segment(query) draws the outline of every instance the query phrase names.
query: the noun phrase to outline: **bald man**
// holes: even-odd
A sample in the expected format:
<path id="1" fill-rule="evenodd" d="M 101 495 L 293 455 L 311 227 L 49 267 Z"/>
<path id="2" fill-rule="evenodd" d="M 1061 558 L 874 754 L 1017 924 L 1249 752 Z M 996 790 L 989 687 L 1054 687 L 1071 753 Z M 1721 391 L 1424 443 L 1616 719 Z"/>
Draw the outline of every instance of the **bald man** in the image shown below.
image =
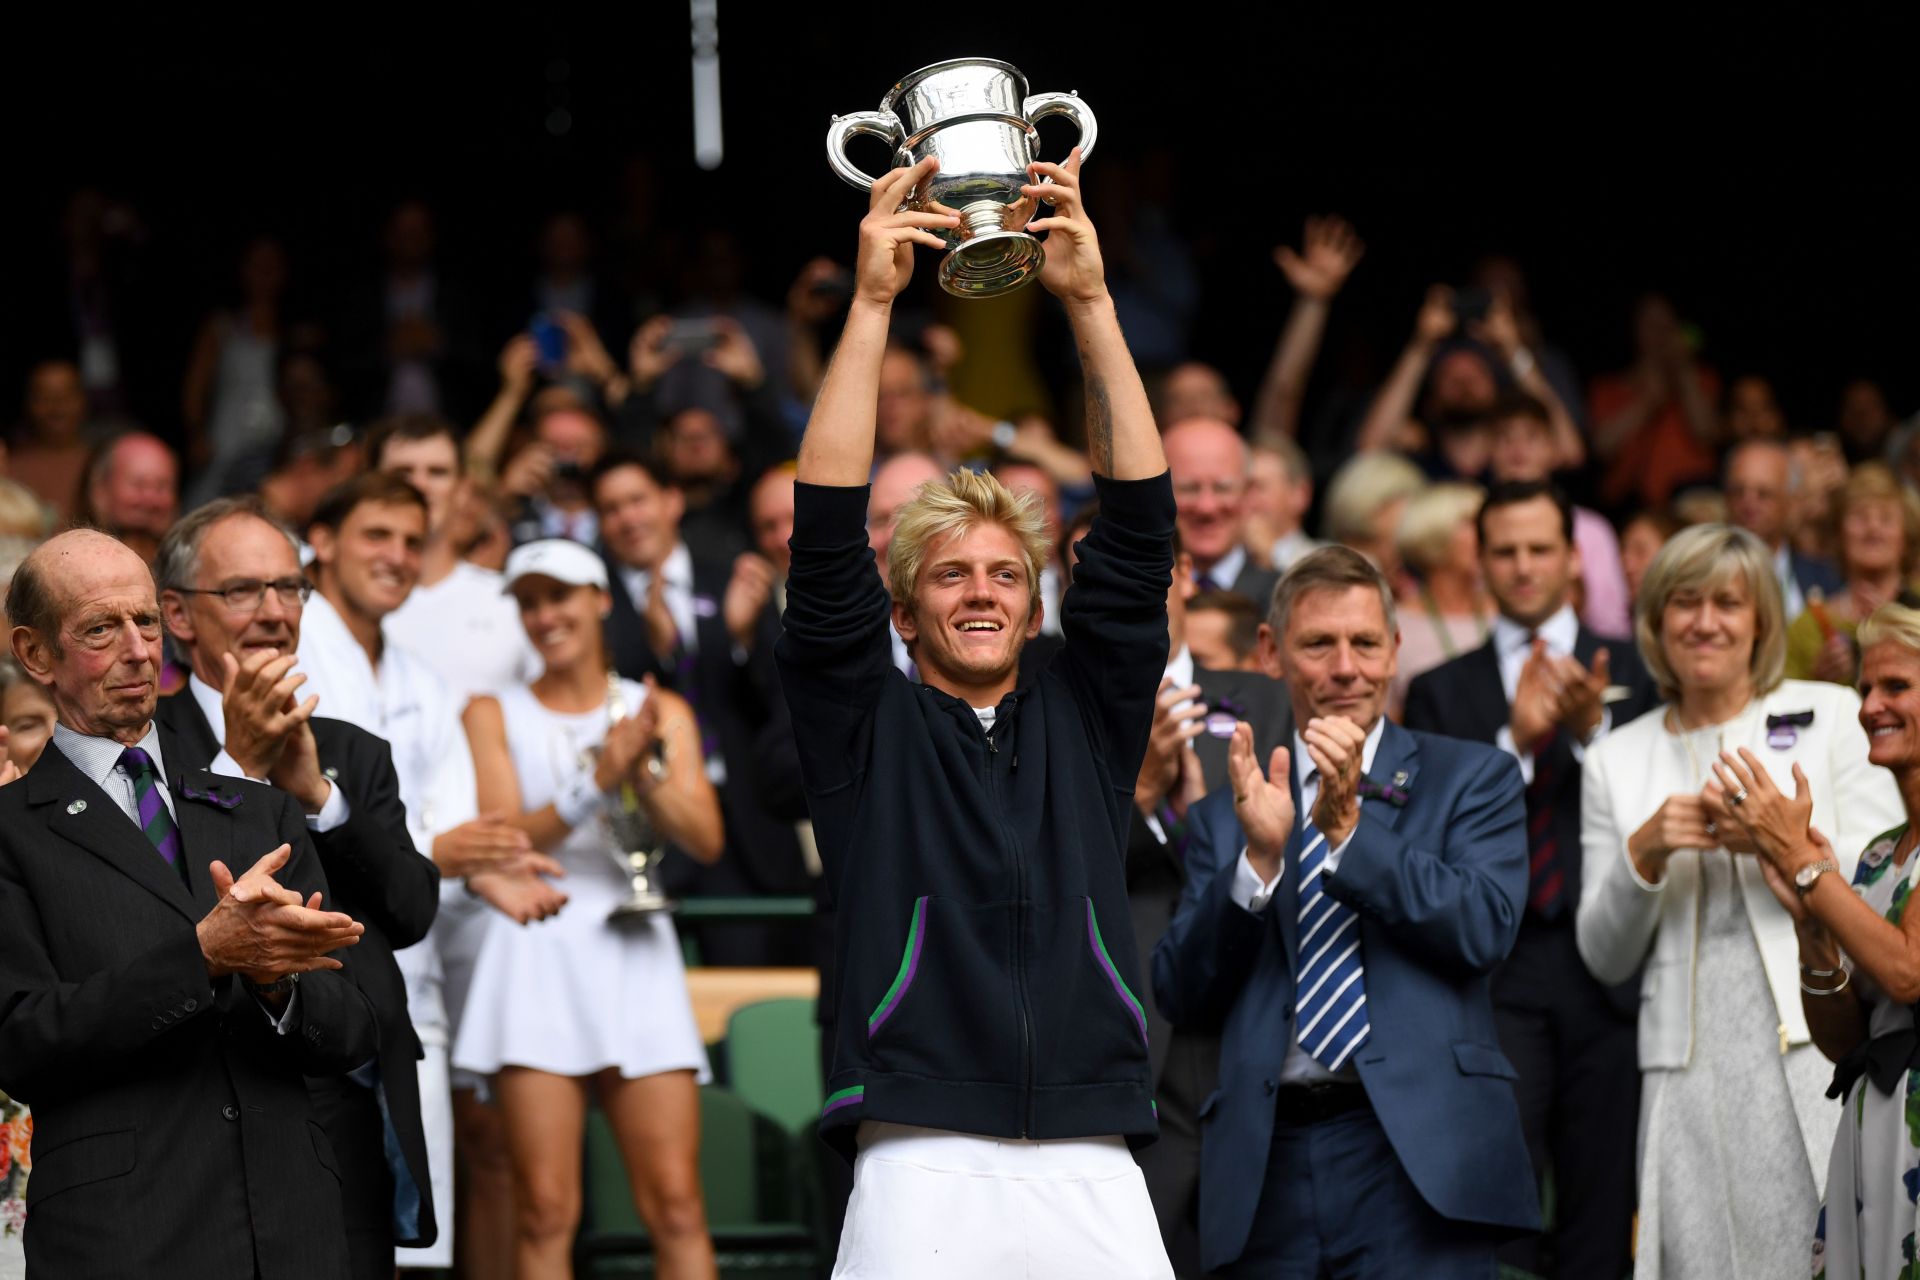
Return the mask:
<path id="1" fill-rule="evenodd" d="M 867 512 L 868 539 L 875 556 L 878 569 L 884 582 L 888 569 L 888 557 L 895 517 L 900 508 L 913 498 L 923 484 L 944 477 L 944 470 L 929 454 L 907 451 L 894 456 L 875 469 L 870 485 Z M 894 667 L 911 678 L 918 679 L 917 669 L 896 630 L 889 633 Z"/>
<path id="2" fill-rule="evenodd" d="M 262 1280 L 341 1280 L 347 1273 L 339 1174 L 314 1117 L 304 1076 L 337 1076 L 372 1060 L 379 1045 L 373 1010 L 334 957 L 364 932 L 349 916 L 325 909 L 327 886 L 298 800 L 264 784 L 185 767 L 185 750 L 155 720 L 162 619 L 147 563 L 115 538 L 82 529 L 54 537 L 21 564 L 6 597 L 14 658 L 51 695 L 58 717 L 51 742 L 24 780 L 0 788 L 0 1088 L 33 1107 L 35 1168 L 28 1195 L 27 1264 L 33 1275 L 258 1277 Z"/>
<path id="3" fill-rule="evenodd" d="M 178 466 L 172 450 L 158 438 L 145 432 L 130 432 L 114 438 L 101 448 L 88 472 L 86 508 L 94 524 L 117 537 L 150 564 L 178 510 Z"/>
<path id="4" fill-rule="evenodd" d="M 1191 417 L 1173 423 L 1165 433 L 1163 443 L 1173 481 L 1182 548 L 1192 560 L 1195 584 L 1202 590 L 1230 590 L 1245 597 L 1263 611 L 1269 603 L 1279 575 L 1255 562 L 1243 541 L 1244 506 L 1248 488 L 1249 460 L 1246 444 L 1235 429 L 1219 418 Z"/>

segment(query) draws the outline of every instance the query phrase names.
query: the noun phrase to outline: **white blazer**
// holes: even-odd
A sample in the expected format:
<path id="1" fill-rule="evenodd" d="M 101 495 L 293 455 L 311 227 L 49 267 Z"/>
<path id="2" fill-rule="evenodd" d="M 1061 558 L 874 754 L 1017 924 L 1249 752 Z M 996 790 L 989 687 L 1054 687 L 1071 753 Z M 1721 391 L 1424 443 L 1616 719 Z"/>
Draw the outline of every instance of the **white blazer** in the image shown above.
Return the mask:
<path id="1" fill-rule="evenodd" d="M 1623 982 L 1645 962 L 1639 1008 L 1638 1055 L 1642 1070 L 1684 1068 L 1691 1059 L 1700 880 L 1699 851 L 1681 849 L 1670 858 L 1663 881 L 1651 885 L 1640 876 L 1626 850 L 1627 840 L 1669 796 L 1694 786 L 1694 767 L 1680 738 L 1665 730 L 1666 709 L 1657 708 L 1607 736 L 1587 751 L 1583 767 L 1582 820 L 1583 882 L 1576 920 L 1578 948 L 1589 970 L 1604 984 Z M 1852 689 L 1830 683 L 1789 680 L 1724 725 L 1726 750 L 1745 746 L 1763 761 L 1775 784 L 1791 796 L 1795 786 L 1790 767 L 1799 762 L 1813 794 L 1812 824 L 1831 840 L 1842 873 L 1850 883 L 1858 855 L 1873 838 L 1906 820 L 1892 774 L 1868 763 L 1868 740 L 1859 723 L 1860 698 Z M 1755 858 L 1739 857 L 1734 868 L 1777 1009 L 1781 1050 L 1811 1042 L 1800 999 L 1797 939 L 1791 918 L 1768 890 Z M 1779 733 L 1770 746 L 1767 716 L 1811 712 L 1812 723 L 1794 730 L 1790 746 Z"/>

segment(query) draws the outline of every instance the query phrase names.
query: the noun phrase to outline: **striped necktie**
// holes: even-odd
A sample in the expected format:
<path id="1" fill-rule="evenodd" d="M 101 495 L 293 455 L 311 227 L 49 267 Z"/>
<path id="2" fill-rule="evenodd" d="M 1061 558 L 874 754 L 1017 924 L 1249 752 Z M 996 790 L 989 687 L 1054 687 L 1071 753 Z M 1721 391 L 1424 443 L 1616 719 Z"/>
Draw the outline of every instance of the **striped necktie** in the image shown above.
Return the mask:
<path id="1" fill-rule="evenodd" d="M 1325 892 L 1322 881 L 1329 845 L 1308 814 L 1301 814 L 1299 913 L 1297 1039 L 1304 1051 L 1330 1071 L 1337 1071 L 1367 1039 L 1369 1029 L 1358 918 L 1354 911 Z"/>
<path id="2" fill-rule="evenodd" d="M 178 866 L 181 843 L 177 826 L 160 792 L 155 768 L 151 757 L 139 747 L 128 747 L 122 754 L 118 765 L 134 782 L 138 821 L 145 835 L 170 866 Z"/>

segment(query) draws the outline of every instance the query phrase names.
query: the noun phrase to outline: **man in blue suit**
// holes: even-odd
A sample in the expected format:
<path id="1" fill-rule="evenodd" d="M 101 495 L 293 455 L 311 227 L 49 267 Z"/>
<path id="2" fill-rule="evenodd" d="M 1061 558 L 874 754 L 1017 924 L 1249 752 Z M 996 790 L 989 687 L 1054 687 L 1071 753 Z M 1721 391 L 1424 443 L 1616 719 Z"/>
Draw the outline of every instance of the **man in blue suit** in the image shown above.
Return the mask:
<path id="1" fill-rule="evenodd" d="M 1173 924 L 1154 952 L 1154 988 L 1162 1009 L 1174 1024 L 1222 1028 L 1220 1088 L 1203 1103 L 1200 1232 L 1204 1266 L 1232 1277 L 1492 1277 L 1497 1243 L 1538 1228 L 1539 1208 L 1512 1084 L 1514 1071 L 1498 1048 L 1488 980 L 1513 945 L 1529 888 L 1523 786 L 1514 760 L 1492 747 L 1401 730 L 1382 715 L 1399 645 L 1391 587 L 1375 567 L 1352 550 L 1334 545 L 1300 559 L 1277 588 L 1260 648 L 1268 673 L 1287 679 L 1296 727 L 1292 748 L 1276 747 L 1264 773 L 1247 725 L 1237 727 L 1228 762 L 1231 784 L 1190 809 L 1185 891 Z"/>

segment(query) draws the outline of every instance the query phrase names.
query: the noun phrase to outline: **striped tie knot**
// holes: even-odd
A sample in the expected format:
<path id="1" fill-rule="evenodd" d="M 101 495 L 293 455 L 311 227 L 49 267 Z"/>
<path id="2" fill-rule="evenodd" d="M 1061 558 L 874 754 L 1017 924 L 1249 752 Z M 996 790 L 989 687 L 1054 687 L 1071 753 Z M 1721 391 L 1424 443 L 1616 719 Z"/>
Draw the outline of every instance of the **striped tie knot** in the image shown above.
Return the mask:
<path id="1" fill-rule="evenodd" d="M 150 755 L 138 746 L 124 749 L 118 765 L 133 781 L 138 822 L 147 838 L 170 866 L 178 866 L 181 844 L 178 829 L 161 793 L 156 769 Z"/>

